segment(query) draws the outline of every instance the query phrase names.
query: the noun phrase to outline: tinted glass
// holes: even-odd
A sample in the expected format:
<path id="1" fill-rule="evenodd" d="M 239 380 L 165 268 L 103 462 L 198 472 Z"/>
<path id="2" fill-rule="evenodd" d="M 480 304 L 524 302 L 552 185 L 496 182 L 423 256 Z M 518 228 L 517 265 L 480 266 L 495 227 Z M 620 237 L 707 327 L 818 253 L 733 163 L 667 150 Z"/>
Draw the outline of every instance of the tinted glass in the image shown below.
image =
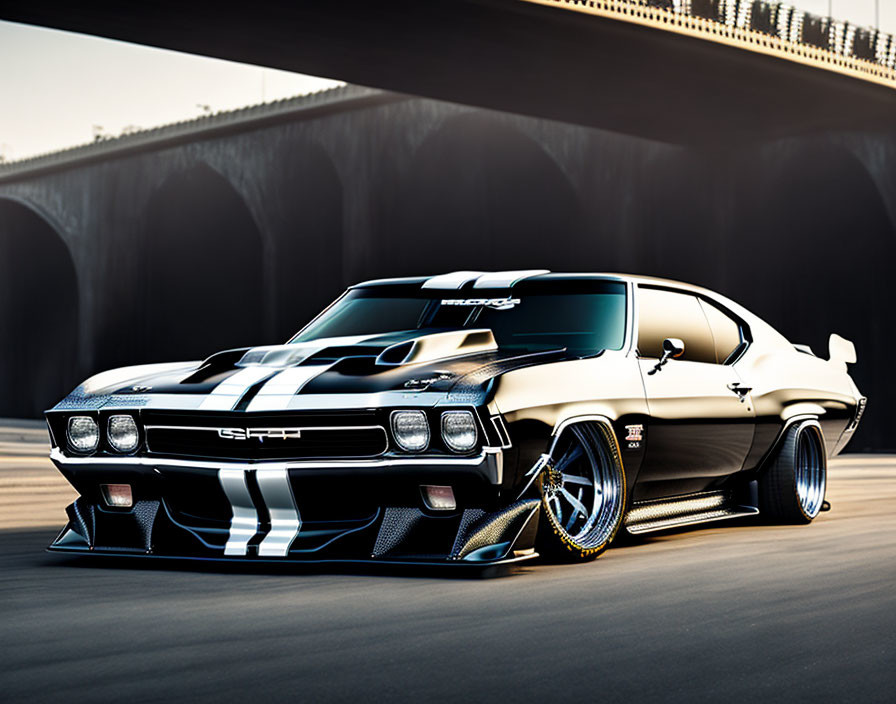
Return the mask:
<path id="1" fill-rule="evenodd" d="M 696 296 L 640 287 L 639 292 L 639 327 L 638 350 L 642 357 L 658 358 L 662 356 L 662 343 L 665 338 L 679 338 L 685 343 L 685 350 L 681 359 L 690 361 L 716 363 L 716 356 L 713 338 L 705 315 Z"/>
<path id="2" fill-rule="evenodd" d="M 522 289 L 520 293 L 467 292 L 419 290 L 402 293 L 381 292 L 376 287 L 354 289 L 298 334 L 291 342 L 301 342 L 330 337 L 383 334 L 408 331 L 431 332 L 462 328 L 487 328 L 492 329 L 499 347 L 523 351 L 537 351 L 565 348 L 575 355 L 583 356 L 607 349 L 621 349 L 625 341 L 626 297 L 624 284 L 603 284 L 594 292 L 551 292 Z"/>
<path id="3" fill-rule="evenodd" d="M 741 340 L 739 324 L 718 308 L 702 298 L 700 302 L 709 323 L 714 340 L 715 352 L 718 363 L 724 363 L 735 349 L 740 345 Z"/>
<path id="4" fill-rule="evenodd" d="M 410 329 L 415 329 L 429 302 L 425 299 L 403 298 L 363 298 L 350 294 L 338 301 L 320 317 L 309 325 L 292 341 L 296 342 L 324 338 L 361 335 L 370 335 L 383 332 Z"/>

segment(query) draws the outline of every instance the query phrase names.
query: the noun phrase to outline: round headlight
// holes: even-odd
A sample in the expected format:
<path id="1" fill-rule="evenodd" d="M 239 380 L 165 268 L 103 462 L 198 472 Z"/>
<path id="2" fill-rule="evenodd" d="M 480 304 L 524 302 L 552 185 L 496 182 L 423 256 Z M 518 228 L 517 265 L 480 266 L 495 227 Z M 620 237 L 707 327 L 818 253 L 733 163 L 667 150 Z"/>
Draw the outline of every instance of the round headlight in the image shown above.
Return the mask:
<path id="1" fill-rule="evenodd" d="M 86 416 L 74 416 L 69 419 L 67 431 L 67 435 L 70 446 L 77 451 L 82 452 L 90 452 L 97 448 L 99 440 L 99 429 L 97 424 L 93 418 Z"/>
<path id="2" fill-rule="evenodd" d="M 129 415 L 114 415 L 109 418 L 108 423 L 108 439 L 111 446 L 116 450 L 120 452 L 131 452 L 136 448 L 139 442 L 139 435 L 137 425 L 133 417 Z"/>
<path id="3" fill-rule="evenodd" d="M 391 416 L 391 423 L 394 438 L 401 449 L 411 452 L 420 452 L 428 446 L 430 438 L 430 432 L 426 414 L 422 411 L 394 411 Z"/>
<path id="4" fill-rule="evenodd" d="M 477 429 L 475 419 L 471 411 L 446 411 L 441 415 L 442 437 L 447 446 L 455 452 L 468 452 L 474 448 L 477 441 Z"/>

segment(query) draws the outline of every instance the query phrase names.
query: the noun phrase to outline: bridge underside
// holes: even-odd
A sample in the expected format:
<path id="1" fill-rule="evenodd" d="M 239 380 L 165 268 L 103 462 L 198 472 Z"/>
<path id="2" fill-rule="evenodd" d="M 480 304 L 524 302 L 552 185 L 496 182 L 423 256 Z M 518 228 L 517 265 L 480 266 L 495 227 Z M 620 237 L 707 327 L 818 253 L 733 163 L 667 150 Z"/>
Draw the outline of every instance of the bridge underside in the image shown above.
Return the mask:
<path id="1" fill-rule="evenodd" d="M 123 4 L 93 0 L 81 2 L 9 0 L 0 7 L 0 18 L 316 75 L 418 95 L 591 126 L 671 142 L 723 142 L 730 139 L 775 137 L 828 129 L 872 129 L 891 126 L 896 109 L 896 91 L 831 72 L 661 30 L 513 0 L 342 0 L 338 2 L 261 2 L 246 6 L 200 0 L 188 3 L 169 1 Z"/>

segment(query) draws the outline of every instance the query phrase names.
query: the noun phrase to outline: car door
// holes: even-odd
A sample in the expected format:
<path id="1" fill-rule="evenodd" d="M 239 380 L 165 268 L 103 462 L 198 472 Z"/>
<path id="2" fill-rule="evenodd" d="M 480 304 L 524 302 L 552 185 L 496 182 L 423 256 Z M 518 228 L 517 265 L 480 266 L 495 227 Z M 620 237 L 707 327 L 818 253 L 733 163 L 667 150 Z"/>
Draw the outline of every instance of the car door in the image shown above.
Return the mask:
<path id="1" fill-rule="evenodd" d="M 753 440 L 755 417 L 750 397 L 730 360 L 742 343 L 741 333 L 736 322 L 708 303 L 687 292 L 640 286 L 638 292 L 638 360 L 646 396 L 649 418 L 645 433 L 646 453 L 639 473 L 635 499 L 640 500 L 690 493 L 710 488 L 721 478 L 741 470 Z M 680 338 L 684 343 L 684 355 L 659 365 L 665 338 Z"/>

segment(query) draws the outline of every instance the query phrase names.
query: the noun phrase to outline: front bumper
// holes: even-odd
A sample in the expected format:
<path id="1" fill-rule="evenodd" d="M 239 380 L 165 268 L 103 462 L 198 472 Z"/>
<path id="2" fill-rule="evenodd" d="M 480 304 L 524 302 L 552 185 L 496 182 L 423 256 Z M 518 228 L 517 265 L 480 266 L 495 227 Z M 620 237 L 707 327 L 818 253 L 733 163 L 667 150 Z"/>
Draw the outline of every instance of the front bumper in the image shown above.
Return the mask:
<path id="1" fill-rule="evenodd" d="M 349 562 L 360 561 L 455 564 L 492 564 L 534 557 L 534 542 L 540 504 L 537 498 L 503 503 L 500 490 L 503 477 L 503 452 L 488 447 L 480 456 L 465 458 L 387 458 L 351 461 L 247 462 L 182 460 L 151 457 L 69 457 L 54 448 L 51 459 L 82 496 L 67 509 L 69 522 L 49 549 L 53 551 L 207 559 L 266 561 Z M 452 485 L 459 509 L 449 512 L 429 510 L 423 503 L 419 487 L 424 484 Z M 126 510 L 107 507 L 100 494 L 101 484 L 130 483 L 134 494 L 134 506 Z"/>

